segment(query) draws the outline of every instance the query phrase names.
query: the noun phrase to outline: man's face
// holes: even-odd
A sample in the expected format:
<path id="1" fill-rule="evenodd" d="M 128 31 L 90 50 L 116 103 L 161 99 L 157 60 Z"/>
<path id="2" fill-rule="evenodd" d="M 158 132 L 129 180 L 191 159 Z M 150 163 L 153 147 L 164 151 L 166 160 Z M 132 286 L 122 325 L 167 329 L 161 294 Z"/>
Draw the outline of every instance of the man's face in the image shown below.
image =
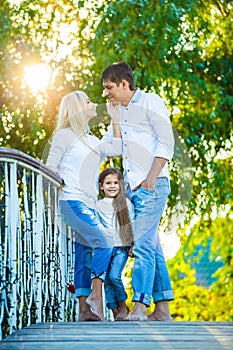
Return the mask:
<path id="1" fill-rule="evenodd" d="M 122 102 L 124 101 L 125 93 L 124 84 L 121 82 L 118 87 L 117 84 L 108 80 L 103 82 L 104 92 L 104 96 L 106 96 L 109 100 L 111 102 Z"/>

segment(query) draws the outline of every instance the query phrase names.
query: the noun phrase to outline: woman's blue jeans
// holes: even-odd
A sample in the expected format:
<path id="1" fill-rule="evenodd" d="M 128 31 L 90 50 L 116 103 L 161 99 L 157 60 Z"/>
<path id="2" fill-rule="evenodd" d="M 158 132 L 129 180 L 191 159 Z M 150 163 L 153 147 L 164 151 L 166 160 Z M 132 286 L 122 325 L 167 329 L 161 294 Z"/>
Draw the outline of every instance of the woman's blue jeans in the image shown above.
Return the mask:
<path id="1" fill-rule="evenodd" d="M 109 248 L 113 246 L 113 230 L 109 228 L 104 227 L 101 222 L 97 213 L 94 208 L 89 208 L 84 202 L 77 200 L 60 200 L 59 204 L 61 215 L 66 224 L 72 227 L 73 230 L 79 234 L 75 236 L 75 241 L 88 246 L 96 248 L 104 248 L 108 247 Z"/>
<path id="2" fill-rule="evenodd" d="M 128 254 L 130 247 L 124 247 L 124 249 L 121 247 L 114 247 L 112 250 L 112 254 L 109 265 L 107 271 L 104 285 L 106 302 L 108 309 L 115 309 L 119 307 L 118 302 L 126 301 L 127 296 L 124 285 L 122 279 L 122 272 L 124 268 L 128 258 Z"/>
<path id="3" fill-rule="evenodd" d="M 89 296 L 91 289 L 92 278 L 97 277 L 104 279 L 111 255 L 113 242 L 108 237 L 113 237 L 111 231 L 104 227 L 101 223 L 98 216 L 93 208 L 89 208 L 84 202 L 76 200 L 69 200 L 67 201 L 59 201 L 60 211 L 64 221 L 75 231 L 75 262 L 74 275 L 75 293 L 77 297 L 84 296 Z"/>
<path id="4" fill-rule="evenodd" d="M 76 297 L 84 296 L 88 297 L 90 295 L 91 291 L 92 278 L 97 277 L 104 281 L 106 272 L 108 267 L 112 252 L 112 248 L 97 248 L 93 249 L 92 247 L 75 242 L 75 260 L 74 275 L 75 293 Z"/>
<path id="5" fill-rule="evenodd" d="M 133 203 L 135 208 L 134 241 L 134 246 L 133 251 L 135 258 L 132 279 L 132 285 L 134 293 L 133 298 L 133 302 L 140 302 L 148 306 L 150 305 L 152 295 L 154 303 L 163 300 L 173 300 L 174 296 L 171 287 L 170 279 L 165 260 L 158 236 L 158 228 L 160 220 L 166 204 L 167 198 L 170 192 L 169 182 L 167 178 L 157 178 L 155 188 L 154 190 L 148 190 L 141 187 L 134 191 L 127 189 L 127 195 Z"/>

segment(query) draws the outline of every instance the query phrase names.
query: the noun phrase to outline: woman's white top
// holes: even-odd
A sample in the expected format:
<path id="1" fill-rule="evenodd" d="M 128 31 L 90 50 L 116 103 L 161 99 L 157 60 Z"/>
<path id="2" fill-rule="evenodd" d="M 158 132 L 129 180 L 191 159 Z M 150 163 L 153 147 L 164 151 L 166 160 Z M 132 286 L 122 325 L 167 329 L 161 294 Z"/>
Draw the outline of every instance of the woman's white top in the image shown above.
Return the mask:
<path id="1" fill-rule="evenodd" d="M 108 228 L 111 228 L 114 233 L 114 246 L 122 246 L 122 242 L 120 236 L 119 229 L 119 225 L 118 223 L 116 227 L 116 214 L 113 205 L 113 198 L 104 198 L 102 199 L 97 201 L 96 208 L 97 206 L 98 213 L 104 226 Z M 126 198 L 129 213 L 129 217 L 131 224 L 133 224 L 134 218 L 134 207 L 130 200 Z"/>
<path id="2" fill-rule="evenodd" d="M 75 133 L 69 128 L 57 130 L 53 138 L 46 165 L 58 172 L 63 179 L 65 184 L 64 187 L 59 196 L 59 200 L 80 200 L 86 203 L 90 207 L 94 207 L 98 192 L 98 180 L 100 163 L 108 156 L 117 156 L 121 154 L 122 150 L 122 140 L 119 138 L 114 138 L 112 142 L 107 141 L 102 141 L 93 135 L 87 134 L 85 137 L 85 143 L 81 141 Z"/>

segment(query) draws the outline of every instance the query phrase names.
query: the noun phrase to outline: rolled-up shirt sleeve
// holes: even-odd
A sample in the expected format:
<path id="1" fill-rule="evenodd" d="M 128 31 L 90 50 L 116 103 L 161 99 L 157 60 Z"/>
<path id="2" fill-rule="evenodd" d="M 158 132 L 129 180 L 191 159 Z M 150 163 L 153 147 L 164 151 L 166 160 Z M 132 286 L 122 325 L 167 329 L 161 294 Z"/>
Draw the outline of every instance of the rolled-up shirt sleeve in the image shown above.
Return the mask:
<path id="1" fill-rule="evenodd" d="M 114 138 L 113 133 L 113 128 L 112 123 L 110 123 L 105 134 L 103 136 L 101 140 L 107 142 L 111 143 L 113 138 Z"/>
<path id="2" fill-rule="evenodd" d="M 120 138 L 116 138 L 112 136 L 112 139 L 110 135 L 109 136 L 109 137 L 104 138 L 104 136 L 101 140 L 101 142 L 99 146 L 100 156 L 101 154 L 101 159 L 102 159 L 108 156 L 115 157 L 120 156 L 122 153 L 122 139 Z"/>
<path id="3" fill-rule="evenodd" d="M 159 157 L 164 158 L 168 160 L 172 159 L 174 152 L 174 136 L 172 127 L 171 122 L 169 118 L 169 112 L 164 103 L 162 99 L 158 95 L 153 94 L 153 98 L 149 98 L 148 114 L 149 120 L 155 134 L 157 138 L 157 145 L 155 149 L 154 157 Z"/>

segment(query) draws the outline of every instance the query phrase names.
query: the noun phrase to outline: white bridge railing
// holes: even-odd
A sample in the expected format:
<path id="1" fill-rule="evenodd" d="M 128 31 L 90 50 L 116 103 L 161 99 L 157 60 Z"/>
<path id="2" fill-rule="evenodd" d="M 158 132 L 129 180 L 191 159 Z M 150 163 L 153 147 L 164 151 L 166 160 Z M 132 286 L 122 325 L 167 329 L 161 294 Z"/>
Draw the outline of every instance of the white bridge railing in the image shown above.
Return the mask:
<path id="1" fill-rule="evenodd" d="M 37 322 L 60 321 L 74 321 L 77 305 L 73 296 L 66 289 L 65 282 L 73 280 L 73 237 L 72 232 L 64 223 L 58 214 L 57 199 L 58 192 L 62 184 L 62 180 L 44 165 L 35 159 L 17 150 L 5 148 L 0 148 L 0 326 L 1 330 L 0 337 L 5 336 L 20 328 Z"/>

